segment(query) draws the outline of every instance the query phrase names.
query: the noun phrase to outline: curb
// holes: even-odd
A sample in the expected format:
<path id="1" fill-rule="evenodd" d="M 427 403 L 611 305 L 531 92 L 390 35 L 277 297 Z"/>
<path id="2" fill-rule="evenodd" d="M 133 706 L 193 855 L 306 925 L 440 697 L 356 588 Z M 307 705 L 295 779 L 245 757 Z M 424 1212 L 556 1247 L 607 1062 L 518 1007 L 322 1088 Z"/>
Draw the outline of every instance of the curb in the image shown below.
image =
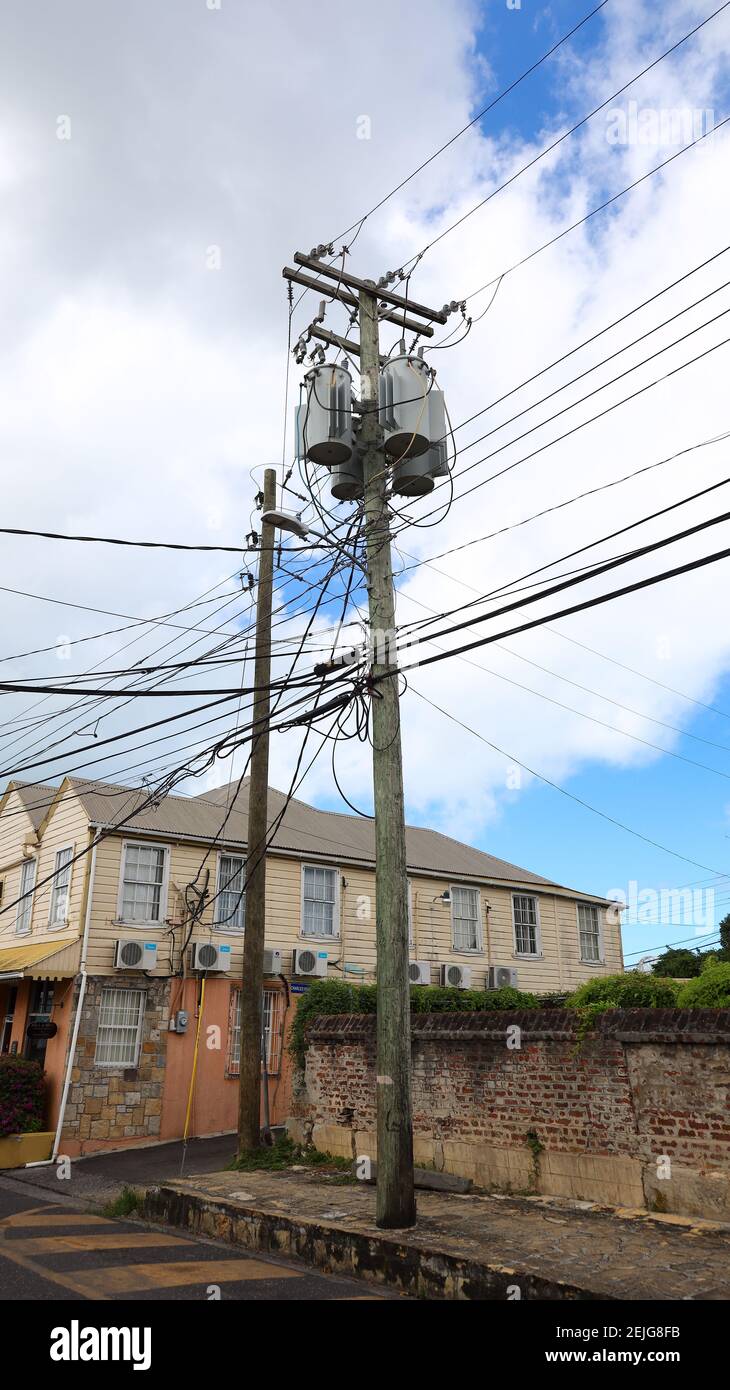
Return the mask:
<path id="1" fill-rule="evenodd" d="M 181 1186 L 169 1185 L 148 1188 L 141 1211 L 143 1219 L 184 1229 L 193 1234 L 226 1241 L 247 1250 L 289 1258 L 330 1273 L 380 1284 L 417 1298 L 468 1301 L 524 1300 L 537 1301 L 617 1301 L 609 1295 L 552 1278 L 481 1260 L 458 1256 L 437 1244 L 426 1246 L 410 1242 L 401 1233 L 385 1234 L 359 1231 L 339 1224 L 286 1215 L 264 1208 L 195 1193 Z"/>

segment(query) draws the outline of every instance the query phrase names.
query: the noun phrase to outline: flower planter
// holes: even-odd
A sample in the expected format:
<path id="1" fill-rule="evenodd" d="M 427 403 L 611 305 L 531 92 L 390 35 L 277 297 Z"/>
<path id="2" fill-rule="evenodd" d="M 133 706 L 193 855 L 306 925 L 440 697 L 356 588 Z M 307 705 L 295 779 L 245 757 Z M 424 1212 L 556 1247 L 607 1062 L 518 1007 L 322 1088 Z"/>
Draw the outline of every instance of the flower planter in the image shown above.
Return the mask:
<path id="1" fill-rule="evenodd" d="M 14 1134 L 0 1139 L 0 1169 L 9 1169 L 22 1167 L 29 1163 L 46 1160 L 51 1157 L 55 1132 L 32 1132 L 23 1134 Z"/>

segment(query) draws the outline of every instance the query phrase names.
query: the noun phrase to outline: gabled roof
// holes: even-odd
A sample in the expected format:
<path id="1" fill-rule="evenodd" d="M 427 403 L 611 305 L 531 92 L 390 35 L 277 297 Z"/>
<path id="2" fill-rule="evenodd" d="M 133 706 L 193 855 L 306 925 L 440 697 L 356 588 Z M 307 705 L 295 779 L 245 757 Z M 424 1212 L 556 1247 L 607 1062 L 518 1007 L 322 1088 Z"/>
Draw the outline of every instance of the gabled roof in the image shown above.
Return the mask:
<path id="1" fill-rule="evenodd" d="M 11 781 L 6 788 L 6 795 L 14 791 L 18 796 L 35 830 L 37 831 L 47 812 L 50 803 L 58 791 L 58 786 Z"/>
<path id="2" fill-rule="evenodd" d="M 92 824 L 108 827 L 125 821 L 120 830 L 181 839 L 192 838 L 245 849 L 248 836 L 248 779 L 211 790 L 194 797 L 167 795 L 158 806 L 145 806 L 149 794 L 144 790 L 71 777 L 66 783 L 77 794 Z M 316 808 L 294 797 L 287 802 L 286 794 L 269 787 L 269 824 L 284 812 L 271 842 L 273 849 L 303 857 L 310 856 L 325 857 L 335 862 L 375 865 L 374 820 Z M 408 869 L 448 879 L 536 886 L 571 891 L 551 880 L 430 829 L 408 826 L 406 832 Z"/>

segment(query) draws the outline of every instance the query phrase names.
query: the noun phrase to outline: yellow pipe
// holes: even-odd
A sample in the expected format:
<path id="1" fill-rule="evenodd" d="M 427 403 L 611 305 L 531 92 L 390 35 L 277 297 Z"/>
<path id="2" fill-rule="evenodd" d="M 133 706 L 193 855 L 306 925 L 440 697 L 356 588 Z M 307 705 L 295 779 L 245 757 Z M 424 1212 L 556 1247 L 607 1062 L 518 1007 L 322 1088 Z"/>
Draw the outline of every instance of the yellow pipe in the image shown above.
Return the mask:
<path id="1" fill-rule="evenodd" d="M 193 1063 L 188 1098 L 184 1130 L 183 1141 L 187 1141 L 190 1117 L 196 1076 L 199 1045 L 203 1014 L 206 977 L 202 976 L 201 993 L 196 1032 Z"/>

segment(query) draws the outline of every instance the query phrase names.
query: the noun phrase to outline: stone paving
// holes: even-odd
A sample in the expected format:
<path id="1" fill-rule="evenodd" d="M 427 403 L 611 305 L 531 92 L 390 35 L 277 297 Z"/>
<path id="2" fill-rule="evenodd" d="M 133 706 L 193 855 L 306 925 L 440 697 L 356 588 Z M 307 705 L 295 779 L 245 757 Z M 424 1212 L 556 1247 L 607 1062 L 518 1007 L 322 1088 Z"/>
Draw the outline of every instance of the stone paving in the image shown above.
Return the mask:
<path id="1" fill-rule="evenodd" d="M 165 1188 L 236 1206 L 317 1223 L 318 1228 L 331 1227 L 334 1239 L 345 1230 L 372 1237 L 395 1236 L 404 1245 L 428 1252 L 453 1255 L 513 1270 L 518 1285 L 520 1272 L 574 1285 L 593 1297 L 626 1300 L 724 1300 L 730 1298 L 730 1225 L 545 1197 L 509 1197 L 484 1193 L 460 1195 L 418 1191 L 418 1226 L 412 1231 L 383 1233 L 374 1225 L 374 1188 L 305 1170 L 280 1172 L 226 1172 L 174 1181 Z"/>

